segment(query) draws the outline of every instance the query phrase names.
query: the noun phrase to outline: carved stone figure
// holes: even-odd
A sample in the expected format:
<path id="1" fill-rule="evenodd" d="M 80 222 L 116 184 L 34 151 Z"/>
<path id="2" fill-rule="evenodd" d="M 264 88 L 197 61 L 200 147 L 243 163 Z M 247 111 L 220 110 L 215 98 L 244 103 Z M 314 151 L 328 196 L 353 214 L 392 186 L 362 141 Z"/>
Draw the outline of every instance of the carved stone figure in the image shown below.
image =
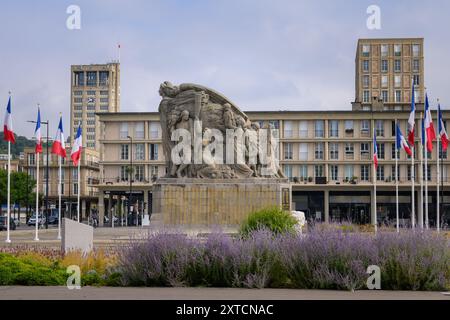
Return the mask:
<path id="1" fill-rule="evenodd" d="M 162 145 L 168 169 L 168 177 L 179 177 L 225 179 L 259 177 L 282 177 L 279 168 L 275 168 L 278 162 L 274 160 L 274 155 L 269 154 L 270 160 L 266 166 L 274 167 L 274 173 L 268 176 L 261 173 L 263 166 L 259 153 L 262 149 L 257 145 L 259 140 L 249 139 L 249 131 L 259 131 L 259 125 L 250 121 L 247 115 L 240 110 L 236 105 L 223 95 L 209 88 L 199 85 L 187 83 L 176 86 L 166 80 L 160 85 L 159 92 L 162 98 L 158 110 L 160 114 L 160 119 L 162 131 Z M 221 132 L 225 140 L 227 129 L 233 129 L 244 135 L 243 144 L 235 144 L 233 153 L 244 153 L 244 163 L 227 163 L 225 157 L 225 145 L 223 151 L 224 157 L 223 161 L 218 162 L 213 159 L 203 159 L 202 164 L 194 163 L 193 158 L 191 163 L 175 165 L 171 160 L 171 151 L 179 141 L 172 141 L 172 133 L 178 129 L 184 129 L 190 131 L 192 142 L 196 141 L 196 132 L 203 133 L 207 130 L 217 130 Z M 191 155 L 196 151 L 201 152 L 203 157 L 209 157 L 203 151 L 206 147 L 203 139 L 197 147 L 192 143 Z M 249 164 L 249 151 L 258 149 L 257 163 Z M 269 138 L 269 148 L 272 143 Z"/>

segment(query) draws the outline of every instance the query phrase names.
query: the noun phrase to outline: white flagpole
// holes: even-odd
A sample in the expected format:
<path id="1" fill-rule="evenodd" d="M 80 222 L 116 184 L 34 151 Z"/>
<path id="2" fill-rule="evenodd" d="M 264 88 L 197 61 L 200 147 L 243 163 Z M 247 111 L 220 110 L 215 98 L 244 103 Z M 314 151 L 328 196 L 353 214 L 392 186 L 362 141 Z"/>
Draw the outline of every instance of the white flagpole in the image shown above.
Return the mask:
<path id="1" fill-rule="evenodd" d="M 10 236 L 10 177 L 11 167 L 10 162 L 11 154 L 10 147 L 11 143 L 12 142 L 8 141 L 8 166 L 7 185 L 7 238 L 5 242 L 7 243 L 11 243 Z"/>
<path id="2" fill-rule="evenodd" d="M 377 232 L 377 188 L 376 190 L 377 179 L 376 168 L 374 159 L 375 155 L 374 150 L 375 152 L 375 146 L 372 146 L 372 150 L 373 156 L 372 154 L 373 170 L 374 190 L 374 211 L 372 225 L 373 223 L 374 227 L 375 235 Z M 372 141 L 373 145 L 375 142 L 376 132 L 375 130 L 373 131 L 374 137 L 372 140 L 373 142 Z"/>
<path id="3" fill-rule="evenodd" d="M 437 231 L 439 234 L 440 230 L 440 226 L 439 223 L 440 223 L 439 219 L 440 211 L 440 201 L 439 197 L 440 185 L 439 186 L 440 178 L 440 132 L 438 132 L 437 135 L 437 146 L 436 150 L 437 160 L 437 177 L 436 182 L 437 190 L 436 197 L 437 201 L 436 218 L 436 225 Z M 440 122 L 439 115 L 439 109 L 438 107 L 436 114 L 437 112 L 437 117 L 436 117 L 438 125 L 437 126 L 437 130 L 439 131 Z M 438 106 L 439 104 L 439 98 L 438 100 Z"/>
<path id="4" fill-rule="evenodd" d="M 80 190 L 81 186 L 80 175 L 80 165 L 81 159 L 82 157 L 80 155 L 80 158 L 78 162 L 78 173 L 77 171 L 78 177 L 78 187 L 77 204 L 77 221 L 80 222 Z"/>
<path id="5" fill-rule="evenodd" d="M 425 126 L 424 130 L 425 130 L 424 136 L 425 160 L 425 197 L 424 201 L 425 205 L 425 223 L 426 229 L 429 229 L 428 212 L 428 152 L 427 141 L 428 139 L 426 129 L 426 121 L 425 119 L 424 127 Z M 426 120 L 427 119 L 427 113 L 425 109 L 425 118 Z"/>
<path id="6" fill-rule="evenodd" d="M 415 155 L 414 150 L 415 150 L 414 146 L 412 146 L 411 151 L 412 151 L 411 162 L 411 183 L 412 181 L 411 188 L 411 209 L 412 207 L 411 213 L 411 217 L 412 229 L 415 229 L 415 174 L 414 157 Z"/>
<path id="7" fill-rule="evenodd" d="M 395 119 L 395 123 L 396 129 L 395 127 L 396 132 L 395 149 L 395 171 L 396 191 L 396 227 L 398 233 L 399 231 L 399 189 L 398 180 L 399 176 L 398 171 L 398 142 L 397 129 L 398 123 L 397 119 Z"/>
<path id="8" fill-rule="evenodd" d="M 57 239 L 60 240 L 61 238 L 61 201 L 62 185 L 61 187 L 62 179 L 61 158 L 62 157 L 58 155 L 59 163 L 59 185 L 58 189 L 59 197 L 59 201 L 58 220 L 58 234 Z M 66 147 L 63 145 L 64 149 Z M 64 142 L 62 143 L 64 144 Z"/>
<path id="9" fill-rule="evenodd" d="M 34 240 L 37 241 L 39 241 L 38 233 L 39 221 L 39 155 L 41 154 L 37 153 L 36 154 L 36 169 L 37 167 L 36 174 L 36 207 L 35 214 L 36 218 L 35 229 L 35 236 Z"/>
<path id="10" fill-rule="evenodd" d="M 419 146 L 420 158 L 420 186 L 420 190 L 422 198 L 424 193 L 423 194 L 424 188 L 423 183 L 424 179 L 423 158 L 424 143 L 422 133 L 422 121 L 421 123 L 421 142 Z M 423 202 L 423 200 L 420 204 L 421 207 L 420 207 L 418 215 L 418 222 L 419 228 L 423 230 L 424 224 L 423 215 L 423 211 L 424 207 Z M 422 113 L 419 119 L 423 119 Z"/>

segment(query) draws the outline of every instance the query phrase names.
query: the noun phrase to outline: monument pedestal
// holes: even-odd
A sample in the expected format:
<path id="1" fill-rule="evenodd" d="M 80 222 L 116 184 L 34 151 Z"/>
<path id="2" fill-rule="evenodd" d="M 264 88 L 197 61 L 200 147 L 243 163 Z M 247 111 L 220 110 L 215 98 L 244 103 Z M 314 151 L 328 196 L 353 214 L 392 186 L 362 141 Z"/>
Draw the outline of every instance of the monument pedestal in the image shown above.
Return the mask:
<path id="1" fill-rule="evenodd" d="M 232 179 L 159 178 L 154 185 L 153 196 L 153 211 L 151 224 L 158 223 L 171 226 L 178 225 L 238 225 L 253 211 L 268 207 L 276 206 L 290 211 L 291 197 L 291 186 L 287 179 L 268 178 Z"/>

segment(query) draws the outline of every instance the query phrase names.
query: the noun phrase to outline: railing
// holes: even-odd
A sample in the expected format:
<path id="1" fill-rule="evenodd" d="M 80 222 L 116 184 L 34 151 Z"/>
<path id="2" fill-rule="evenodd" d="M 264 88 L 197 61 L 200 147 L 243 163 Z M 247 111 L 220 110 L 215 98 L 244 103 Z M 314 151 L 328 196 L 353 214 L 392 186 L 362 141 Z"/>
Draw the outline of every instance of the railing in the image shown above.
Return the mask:
<path id="1" fill-rule="evenodd" d="M 289 177 L 290 182 L 297 184 L 317 184 L 340 185 L 372 185 L 372 177 L 368 177 L 367 179 L 361 180 L 361 178 L 356 176 L 350 177 L 341 176 L 335 177 L 327 176 L 329 177 Z M 390 185 L 395 186 L 395 178 L 390 176 L 386 176 L 383 180 L 377 180 L 377 184 L 384 185 Z M 411 185 L 411 180 L 406 177 L 401 177 L 399 180 L 399 185 Z M 444 176 L 443 183 L 446 184 L 450 183 L 450 178 Z M 427 182 L 432 185 L 436 185 L 436 178 L 432 179 Z M 419 187 L 420 179 L 415 179 L 416 187 Z M 441 180 L 438 181 L 441 183 Z"/>
<path id="2" fill-rule="evenodd" d="M 110 177 L 106 178 L 100 178 L 99 180 L 99 184 L 114 185 L 120 185 L 129 184 L 130 182 L 129 178 L 113 177 Z M 156 181 L 157 177 L 158 176 L 154 176 L 151 178 L 133 179 L 132 182 L 134 184 L 147 184 Z"/>

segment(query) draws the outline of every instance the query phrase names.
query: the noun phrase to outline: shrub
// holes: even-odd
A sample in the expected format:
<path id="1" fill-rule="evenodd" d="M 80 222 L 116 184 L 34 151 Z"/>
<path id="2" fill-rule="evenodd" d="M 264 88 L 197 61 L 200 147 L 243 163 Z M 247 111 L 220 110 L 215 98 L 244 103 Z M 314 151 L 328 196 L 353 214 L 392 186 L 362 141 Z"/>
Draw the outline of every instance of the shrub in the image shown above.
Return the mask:
<path id="1" fill-rule="evenodd" d="M 297 222 L 295 218 L 288 212 L 284 211 L 279 208 L 275 207 L 271 207 L 263 209 L 251 213 L 241 225 L 240 232 L 241 236 L 248 236 L 252 232 L 261 229 L 266 229 L 270 231 L 275 234 L 280 234 L 290 232 L 294 232 L 294 227 Z"/>

